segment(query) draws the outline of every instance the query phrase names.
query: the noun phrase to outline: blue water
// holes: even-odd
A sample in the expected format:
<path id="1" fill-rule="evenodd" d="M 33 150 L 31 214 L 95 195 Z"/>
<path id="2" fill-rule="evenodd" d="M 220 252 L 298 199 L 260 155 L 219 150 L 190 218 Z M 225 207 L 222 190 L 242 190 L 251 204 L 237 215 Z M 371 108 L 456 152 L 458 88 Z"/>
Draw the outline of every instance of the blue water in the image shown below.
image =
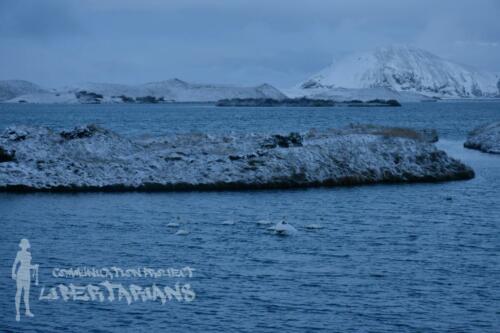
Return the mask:
<path id="1" fill-rule="evenodd" d="M 467 132 L 480 123 L 500 120 L 500 103 L 489 102 L 408 104 L 401 108 L 253 109 L 227 109 L 196 105 L 114 106 L 60 106 L 0 105 L 0 128 L 12 124 L 40 124 L 60 128 L 93 122 L 128 136 L 156 135 L 161 133 L 199 131 L 212 133 L 234 131 L 277 132 L 334 127 L 356 122 L 438 129 L 441 139 L 439 146 L 474 168 L 477 176 L 473 180 L 433 184 L 385 185 L 283 191 L 92 194 L 0 194 L 0 296 L 0 331 L 58 332 L 66 328 L 70 331 L 119 332 L 125 331 L 214 332 L 226 331 L 267 332 L 499 332 L 500 322 L 500 157 L 461 148 Z M 197 297 L 191 302 L 172 300 L 163 305 L 159 301 L 133 302 L 129 305 L 125 301 L 39 300 L 41 287 L 48 289 L 59 284 L 98 285 L 104 278 L 71 279 L 52 276 L 53 268 L 85 267 L 160 268 L 189 266 L 195 270 L 192 278 L 122 278 L 114 281 L 127 286 L 132 283 L 145 287 L 155 283 L 162 286 L 189 283 Z M 21 317 L 20 323 L 15 321 L 14 295 L 16 287 L 10 271 L 22 237 L 30 239 L 33 264 L 40 264 L 38 287 L 32 281 L 30 302 L 34 318 Z M 277 237 L 255 222 L 261 219 L 277 220 L 284 217 L 300 231 L 295 237 Z M 182 228 L 191 231 L 187 236 L 175 235 L 175 229 L 166 226 L 179 216 Z M 315 223 L 324 228 L 309 230 L 305 226 Z M 235 220 L 234 226 L 221 224 L 226 220 Z"/>

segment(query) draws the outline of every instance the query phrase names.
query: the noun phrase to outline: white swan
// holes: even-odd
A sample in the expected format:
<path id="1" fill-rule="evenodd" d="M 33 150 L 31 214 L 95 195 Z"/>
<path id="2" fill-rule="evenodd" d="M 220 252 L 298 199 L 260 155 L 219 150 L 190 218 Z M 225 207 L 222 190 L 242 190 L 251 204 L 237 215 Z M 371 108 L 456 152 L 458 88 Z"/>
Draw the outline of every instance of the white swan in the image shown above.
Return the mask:
<path id="1" fill-rule="evenodd" d="M 322 225 L 318 224 L 311 224 L 304 226 L 308 229 L 322 229 L 323 227 Z"/>
<path id="2" fill-rule="evenodd" d="M 267 225 L 272 224 L 272 221 L 271 220 L 267 220 L 263 219 L 265 220 L 258 220 L 256 223 L 259 225 Z"/>
<path id="3" fill-rule="evenodd" d="M 184 229 L 180 229 L 174 234 L 177 235 L 182 235 L 182 236 L 190 234 L 189 233 L 189 231 Z"/>
<path id="4" fill-rule="evenodd" d="M 280 235 L 294 235 L 298 233 L 297 229 L 291 225 L 289 224 L 284 220 L 279 222 L 274 226 L 274 230 L 275 234 Z"/>
<path id="5" fill-rule="evenodd" d="M 180 226 L 180 217 L 177 217 L 176 220 L 176 222 L 171 222 L 167 224 L 167 227 L 175 228 Z"/>

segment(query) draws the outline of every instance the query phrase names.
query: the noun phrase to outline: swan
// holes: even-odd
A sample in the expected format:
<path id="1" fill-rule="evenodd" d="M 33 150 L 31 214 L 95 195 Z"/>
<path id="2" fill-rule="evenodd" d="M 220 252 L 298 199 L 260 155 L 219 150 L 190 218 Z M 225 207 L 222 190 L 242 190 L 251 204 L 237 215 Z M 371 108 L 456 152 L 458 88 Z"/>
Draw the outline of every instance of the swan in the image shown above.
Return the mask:
<path id="1" fill-rule="evenodd" d="M 294 235 L 298 233 L 297 229 L 291 225 L 289 224 L 284 220 L 279 222 L 274 226 L 274 230 L 275 234 L 280 235 Z"/>
<path id="2" fill-rule="evenodd" d="M 308 229 L 322 229 L 323 227 L 322 225 L 318 224 L 311 224 L 304 226 Z"/>
<path id="3" fill-rule="evenodd" d="M 189 231 L 184 229 L 180 229 L 174 234 L 177 235 L 182 235 L 182 236 L 190 234 L 189 233 Z"/>
<path id="4" fill-rule="evenodd" d="M 272 221 L 268 220 L 258 220 L 256 223 L 259 225 L 267 225 L 272 224 Z"/>
<path id="5" fill-rule="evenodd" d="M 175 228 L 180 226 L 180 217 L 177 217 L 176 222 L 171 222 L 167 224 L 167 227 Z"/>

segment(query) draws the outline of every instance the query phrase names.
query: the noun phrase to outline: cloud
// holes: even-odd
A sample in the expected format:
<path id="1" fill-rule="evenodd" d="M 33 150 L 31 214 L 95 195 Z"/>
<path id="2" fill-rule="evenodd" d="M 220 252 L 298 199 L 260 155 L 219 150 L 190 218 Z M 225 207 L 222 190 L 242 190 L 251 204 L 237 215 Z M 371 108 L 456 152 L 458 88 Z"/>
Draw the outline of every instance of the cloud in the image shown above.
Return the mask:
<path id="1" fill-rule="evenodd" d="M 500 25 L 496 16 L 500 9 L 500 1 L 478 0 L 473 2 L 416 0 L 399 1 L 343 0 L 332 1 L 312 0 L 305 1 L 283 0 L 270 1 L 256 0 L 181 0 L 175 1 L 145 0 L 141 1 L 123 0 L 59 0 L 3 0 L 0 4 L 0 42 L 3 46 L 0 55 L 0 78 L 23 78 L 49 85 L 69 83 L 76 81 L 104 81 L 133 83 L 177 77 L 192 81 L 252 84 L 267 82 L 283 87 L 290 86 L 327 65 L 332 59 L 353 51 L 368 50 L 377 46 L 397 43 L 414 44 L 451 59 L 489 70 L 500 71 L 499 57 Z"/>
<path id="2" fill-rule="evenodd" d="M 81 28 L 76 13 L 76 8 L 70 4 L 70 2 L 50 0 L 39 1 L 35 0 L 3 0 L 0 3 L 0 36 L 30 40 L 51 39 L 61 37 L 67 37 L 79 32 Z"/>

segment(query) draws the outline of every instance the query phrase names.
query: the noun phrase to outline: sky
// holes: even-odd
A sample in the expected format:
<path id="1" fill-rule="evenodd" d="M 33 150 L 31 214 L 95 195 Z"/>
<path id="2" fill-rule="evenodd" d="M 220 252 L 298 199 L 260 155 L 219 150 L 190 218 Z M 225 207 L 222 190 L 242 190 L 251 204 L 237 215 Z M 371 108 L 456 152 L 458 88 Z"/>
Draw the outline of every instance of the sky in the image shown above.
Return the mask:
<path id="1" fill-rule="evenodd" d="M 494 0 L 348 0 L 275 0 L 85 0 L 0 0 L 0 79 L 26 79 L 50 88 L 81 82 L 108 82 L 132 84 L 163 80 L 176 77 L 190 82 L 254 85 L 266 82 L 281 88 L 291 87 L 346 54 L 394 44 L 406 44 L 422 48 L 448 59 L 484 70 L 500 72 L 500 0 Z"/>

